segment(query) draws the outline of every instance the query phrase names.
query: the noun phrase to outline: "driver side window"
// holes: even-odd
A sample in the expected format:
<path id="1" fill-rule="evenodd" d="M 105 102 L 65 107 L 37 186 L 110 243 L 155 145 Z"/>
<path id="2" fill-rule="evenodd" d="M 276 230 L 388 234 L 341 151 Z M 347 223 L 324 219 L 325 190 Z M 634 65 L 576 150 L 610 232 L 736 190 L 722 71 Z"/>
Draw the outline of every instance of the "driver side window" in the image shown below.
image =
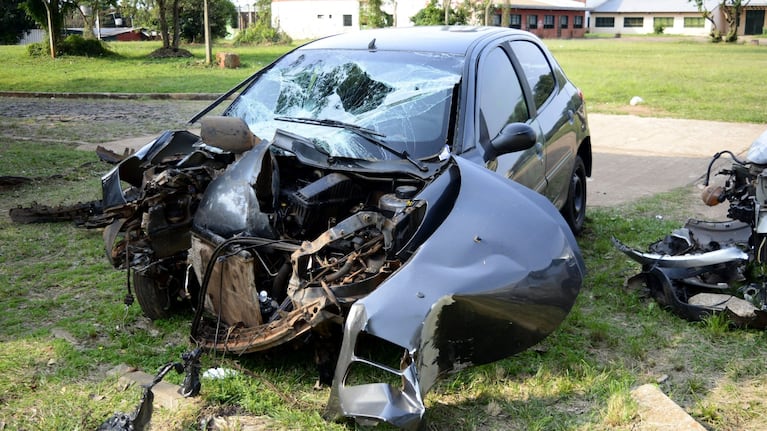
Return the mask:
<path id="1" fill-rule="evenodd" d="M 480 68 L 478 76 L 478 96 L 480 141 L 486 142 L 495 137 L 506 124 L 517 122 L 526 122 L 529 118 L 529 112 L 521 85 L 508 56 L 502 48 L 496 46 L 480 63 Z"/>

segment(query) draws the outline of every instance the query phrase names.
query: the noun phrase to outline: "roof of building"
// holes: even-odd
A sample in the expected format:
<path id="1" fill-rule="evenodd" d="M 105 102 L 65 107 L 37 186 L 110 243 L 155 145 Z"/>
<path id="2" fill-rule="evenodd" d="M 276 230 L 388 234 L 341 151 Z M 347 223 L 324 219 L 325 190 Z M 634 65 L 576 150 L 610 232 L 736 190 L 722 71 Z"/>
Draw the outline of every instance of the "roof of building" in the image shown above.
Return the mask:
<path id="1" fill-rule="evenodd" d="M 601 13 L 625 13 L 650 12 L 648 13 L 699 12 L 694 3 L 686 0 L 602 0 L 602 2 L 589 0 L 588 4 L 592 12 Z M 714 0 L 709 0 L 704 2 L 708 10 L 712 10 L 717 7 L 718 2 Z"/>

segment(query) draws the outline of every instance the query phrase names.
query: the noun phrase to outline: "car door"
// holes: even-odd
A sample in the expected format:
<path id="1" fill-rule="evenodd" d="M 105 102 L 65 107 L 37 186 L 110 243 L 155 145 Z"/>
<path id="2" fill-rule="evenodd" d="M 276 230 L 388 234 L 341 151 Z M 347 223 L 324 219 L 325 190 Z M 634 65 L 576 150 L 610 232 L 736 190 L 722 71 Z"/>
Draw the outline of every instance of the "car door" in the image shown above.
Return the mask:
<path id="1" fill-rule="evenodd" d="M 532 121 L 539 126 L 542 134 L 545 171 L 547 186 L 543 193 L 560 209 L 566 200 L 574 162 L 574 156 L 577 145 L 577 137 L 574 124 L 575 114 L 569 103 L 571 99 L 563 89 L 560 81 L 542 46 L 531 40 L 515 40 L 510 43 L 516 63 L 520 66 L 524 74 L 524 80 L 532 96 Z"/>
<path id="2" fill-rule="evenodd" d="M 475 126 L 480 148 L 487 148 L 490 142 L 501 130 L 505 125 L 516 122 L 532 124 L 528 103 L 522 83 L 513 66 L 508 52 L 503 44 L 486 49 L 479 58 L 476 82 L 476 101 Z M 502 155 L 486 162 L 487 167 L 536 191 L 543 194 L 546 188 L 545 167 L 543 155 L 543 142 L 539 135 L 539 142 L 533 147 L 524 151 Z M 538 133 L 538 125 L 531 124 Z"/>

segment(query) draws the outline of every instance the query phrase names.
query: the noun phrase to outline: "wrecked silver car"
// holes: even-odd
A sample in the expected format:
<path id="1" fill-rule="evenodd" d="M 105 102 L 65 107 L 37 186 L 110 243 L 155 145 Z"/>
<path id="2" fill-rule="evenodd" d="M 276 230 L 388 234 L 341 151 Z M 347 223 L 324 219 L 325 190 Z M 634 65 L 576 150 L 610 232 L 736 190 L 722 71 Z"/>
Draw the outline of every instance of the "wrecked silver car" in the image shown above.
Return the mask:
<path id="1" fill-rule="evenodd" d="M 708 206 L 729 202 L 727 215 L 730 220 L 715 222 L 691 219 L 683 226 L 650 246 L 647 252 L 638 251 L 613 238 L 614 245 L 629 257 L 642 265 L 642 271 L 628 280 L 629 287 L 646 290 L 649 295 L 684 318 L 695 321 L 723 312 L 734 326 L 767 329 L 767 131 L 753 142 L 744 161 L 730 151 L 723 151 L 714 155 L 708 167 L 702 199 Z M 717 173 L 727 178 L 724 185 L 709 185 L 712 167 L 722 155 L 729 155 L 733 161 L 730 167 L 721 170 Z"/>
<path id="2" fill-rule="evenodd" d="M 542 169 L 543 128 L 527 78 L 520 76 L 521 99 L 513 105 L 518 112 L 488 129 L 485 112 L 474 110 L 477 82 L 473 65 L 490 50 L 506 56 L 512 40 L 542 46 L 528 33 L 496 28 L 362 32 L 318 41 L 289 53 L 242 84 L 244 89 L 221 116 L 198 115 L 202 132 L 168 131 L 122 162 L 103 178 L 103 213 L 113 220 L 104 233 L 108 257 L 116 268 L 128 269 L 138 302 L 149 318 L 162 318 L 184 305 L 195 310 L 191 337 L 200 348 L 235 353 L 256 352 L 295 342 L 313 344 L 322 384 L 332 384 L 327 417 L 349 416 L 363 423 L 384 421 L 410 430 L 418 426 L 424 414 L 424 396 L 439 378 L 450 372 L 504 358 L 536 344 L 557 328 L 574 304 L 586 271 L 575 238 L 560 209 L 580 224 L 585 210 L 585 174 L 590 171 L 590 149 L 567 148 L 568 139 L 588 142 L 581 97 L 558 71 L 548 107 L 564 97 L 572 110 L 570 120 L 556 124 L 573 130 L 557 137 L 557 157 L 563 158 L 548 180 Z M 485 163 L 520 173 L 543 193 L 538 193 L 487 168 Z M 369 346 L 382 346 L 397 353 L 395 359 L 380 357 Z M 476 136 L 477 144 L 466 141 L 466 134 Z M 557 183 L 558 190 L 539 189 Z"/>

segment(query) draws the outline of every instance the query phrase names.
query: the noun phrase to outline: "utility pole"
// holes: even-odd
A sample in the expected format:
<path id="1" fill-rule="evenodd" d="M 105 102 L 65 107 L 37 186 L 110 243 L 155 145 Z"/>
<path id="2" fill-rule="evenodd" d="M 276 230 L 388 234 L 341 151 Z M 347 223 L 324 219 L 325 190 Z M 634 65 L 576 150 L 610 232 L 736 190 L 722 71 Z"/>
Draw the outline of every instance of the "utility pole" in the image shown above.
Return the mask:
<path id="1" fill-rule="evenodd" d="M 211 45 L 209 15 L 209 11 L 208 0 L 203 0 L 204 10 L 204 29 L 205 47 L 206 57 L 205 64 L 208 65 L 211 63 L 212 53 L 212 49 Z"/>

